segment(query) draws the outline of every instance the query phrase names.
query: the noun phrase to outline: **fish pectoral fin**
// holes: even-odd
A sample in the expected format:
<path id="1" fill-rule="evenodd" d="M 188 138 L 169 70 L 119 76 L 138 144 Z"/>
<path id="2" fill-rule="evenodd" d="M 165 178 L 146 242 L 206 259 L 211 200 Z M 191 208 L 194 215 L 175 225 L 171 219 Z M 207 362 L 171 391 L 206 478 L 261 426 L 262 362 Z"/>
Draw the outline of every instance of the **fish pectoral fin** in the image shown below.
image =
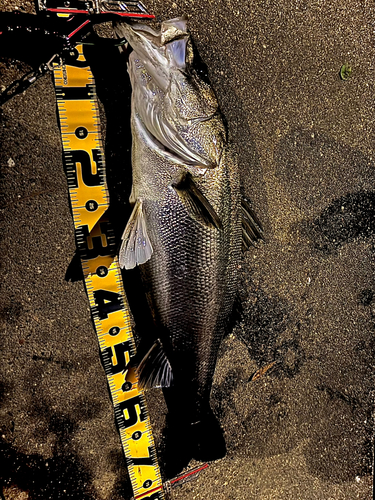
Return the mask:
<path id="1" fill-rule="evenodd" d="M 137 199 L 131 215 L 127 224 L 122 237 L 122 243 L 119 254 L 120 268 L 131 269 L 137 265 L 142 264 L 149 260 L 153 252 L 153 249 L 147 231 L 146 222 L 144 217 L 141 199 Z"/>
<path id="2" fill-rule="evenodd" d="M 208 200 L 199 189 L 192 178 L 191 174 L 185 171 L 181 176 L 177 183 L 173 183 L 172 186 L 178 195 L 181 201 L 187 210 L 191 217 L 203 225 L 221 230 L 223 229 L 222 222 L 214 209 Z"/>
<path id="3" fill-rule="evenodd" d="M 263 228 L 261 223 L 255 213 L 251 207 L 249 202 L 246 198 L 242 197 L 241 203 L 242 223 L 242 246 L 243 250 L 248 250 L 251 246 L 255 246 L 259 240 L 264 240 L 263 232 Z"/>
<path id="4" fill-rule="evenodd" d="M 153 387 L 171 387 L 173 380 L 173 376 L 171 366 L 160 340 L 158 339 L 152 346 L 143 358 L 138 367 L 137 370 L 139 377 L 139 386 L 146 389 Z"/>

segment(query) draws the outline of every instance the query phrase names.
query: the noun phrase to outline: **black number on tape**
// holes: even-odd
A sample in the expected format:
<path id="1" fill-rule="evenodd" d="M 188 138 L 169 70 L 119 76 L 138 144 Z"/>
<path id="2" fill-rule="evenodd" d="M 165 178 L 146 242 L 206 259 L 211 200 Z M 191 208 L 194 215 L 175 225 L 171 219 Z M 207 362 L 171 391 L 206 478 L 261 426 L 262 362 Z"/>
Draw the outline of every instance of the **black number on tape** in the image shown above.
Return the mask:
<path id="1" fill-rule="evenodd" d="M 128 457 L 127 460 L 127 464 L 130 465 L 136 466 L 140 466 L 144 465 L 151 466 L 155 464 L 155 453 L 152 448 L 153 447 L 148 447 L 148 451 L 149 455 L 146 457 Z M 142 486 L 145 488 L 149 488 L 151 486 L 152 482 L 151 480 L 147 480 L 147 484 Z"/>
<path id="2" fill-rule="evenodd" d="M 157 492 L 155 494 L 154 492 L 151 496 L 143 497 L 142 496 L 142 500 L 160 500 L 164 497 L 161 496 L 161 493 Z"/>
<path id="3" fill-rule="evenodd" d="M 132 383 L 128 381 L 126 381 L 122 386 L 121 388 L 123 392 L 127 392 L 127 391 L 131 390 L 132 386 Z"/>
<path id="4" fill-rule="evenodd" d="M 93 315 L 98 317 L 102 320 L 108 318 L 108 315 L 114 312 L 121 310 L 123 306 L 123 302 L 120 294 L 106 290 L 94 290 L 93 292 L 96 308 L 93 308 Z"/>
<path id="5" fill-rule="evenodd" d="M 107 375 L 114 375 L 119 373 L 123 371 L 127 368 L 126 358 L 128 354 L 129 361 L 132 350 L 130 341 L 125 341 L 112 347 L 110 346 L 105 348 L 102 352 L 103 364 Z M 116 357 L 117 363 L 113 365 L 113 358 L 114 354 Z"/>
<path id="6" fill-rule="evenodd" d="M 124 428 L 128 428 L 134 425 L 138 422 L 138 416 L 140 421 L 144 421 L 147 417 L 147 412 L 142 399 L 140 395 L 139 395 L 122 402 L 121 402 L 115 406 L 115 413 L 117 422 L 119 429 Z"/>
<path id="7" fill-rule="evenodd" d="M 78 188 L 79 186 L 78 182 L 77 165 L 80 164 L 82 174 L 82 179 L 85 185 L 89 187 L 98 186 L 102 185 L 104 180 L 103 165 L 103 157 L 101 151 L 96 149 L 92 150 L 93 159 L 96 164 L 96 174 L 92 174 L 93 166 L 89 153 L 84 150 L 73 150 L 64 152 L 63 156 L 69 188 Z"/>
<path id="8" fill-rule="evenodd" d="M 88 134 L 88 129 L 82 126 L 80 127 L 79 127 L 75 130 L 75 134 L 77 138 L 82 140 L 86 138 Z"/>
<path id="9" fill-rule="evenodd" d="M 110 328 L 108 333 L 112 336 L 117 336 L 120 332 L 120 328 L 117 326 L 115 326 Z"/>
<path id="10" fill-rule="evenodd" d="M 101 257 L 114 255 L 115 249 L 115 239 L 113 230 L 107 222 L 99 222 L 100 234 L 95 236 L 89 235 L 89 230 L 87 225 L 79 227 L 76 232 L 77 238 L 77 243 L 81 254 L 83 258 L 88 260 L 98 258 L 100 255 Z"/>

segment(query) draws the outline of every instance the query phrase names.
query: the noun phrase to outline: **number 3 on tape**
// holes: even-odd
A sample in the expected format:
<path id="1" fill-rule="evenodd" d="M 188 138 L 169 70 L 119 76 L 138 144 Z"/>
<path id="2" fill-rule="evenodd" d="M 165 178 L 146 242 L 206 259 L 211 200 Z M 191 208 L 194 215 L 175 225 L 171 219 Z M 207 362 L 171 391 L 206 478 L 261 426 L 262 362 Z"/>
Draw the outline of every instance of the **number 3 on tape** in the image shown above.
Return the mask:
<path id="1" fill-rule="evenodd" d="M 76 61 L 63 67 L 54 67 L 55 88 L 63 148 L 63 159 L 68 185 L 77 245 L 81 259 L 87 293 L 100 347 L 102 361 L 107 378 L 114 407 L 116 423 L 119 431 L 135 499 L 161 500 L 165 498 L 144 394 L 138 387 L 138 381 L 134 370 L 129 369 L 129 364 L 136 351 L 130 323 L 129 311 L 123 286 L 121 273 L 115 251 L 115 241 L 111 225 L 104 215 L 110 205 L 106 183 L 104 154 L 100 133 L 100 126 L 94 78 L 83 52 L 81 44 L 76 49 Z"/>

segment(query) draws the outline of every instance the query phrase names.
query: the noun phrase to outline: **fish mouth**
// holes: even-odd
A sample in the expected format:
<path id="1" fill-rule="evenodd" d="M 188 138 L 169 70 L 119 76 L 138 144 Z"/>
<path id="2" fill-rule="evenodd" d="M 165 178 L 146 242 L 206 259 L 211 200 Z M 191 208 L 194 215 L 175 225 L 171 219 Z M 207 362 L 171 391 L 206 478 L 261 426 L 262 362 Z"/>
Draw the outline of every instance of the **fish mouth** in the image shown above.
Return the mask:
<path id="1" fill-rule="evenodd" d="M 125 28 L 130 38 L 131 38 L 130 29 L 136 32 L 146 38 L 156 46 L 163 46 L 172 41 L 181 39 L 189 36 L 187 29 L 187 16 L 181 16 L 181 17 L 161 22 L 161 28 L 160 32 L 145 24 L 130 21 L 126 22 Z M 116 25 L 122 25 L 125 23 L 118 23 Z M 126 29 L 126 24 L 130 28 Z"/>
<path id="2" fill-rule="evenodd" d="M 116 23 L 114 27 L 116 34 L 126 39 L 134 50 L 139 54 L 144 61 L 151 61 L 155 64 L 160 64 L 165 66 L 169 66 L 171 62 L 183 70 L 186 64 L 185 58 L 186 48 L 186 44 L 190 36 L 186 28 L 187 21 L 187 17 L 182 17 L 162 22 L 160 32 L 147 25 L 134 22 L 124 21 Z M 169 61 L 170 51 L 165 49 L 167 45 L 174 45 L 174 61 Z"/>

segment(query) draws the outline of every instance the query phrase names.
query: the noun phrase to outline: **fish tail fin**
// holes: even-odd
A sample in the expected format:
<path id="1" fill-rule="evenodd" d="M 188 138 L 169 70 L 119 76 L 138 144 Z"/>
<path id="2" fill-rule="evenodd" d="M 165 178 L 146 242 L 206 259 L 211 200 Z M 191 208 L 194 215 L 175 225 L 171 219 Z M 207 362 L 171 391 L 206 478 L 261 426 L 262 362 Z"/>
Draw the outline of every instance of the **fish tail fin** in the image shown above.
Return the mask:
<path id="1" fill-rule="evenodd" d="M 165 458 L 166 468 L 165 472 L 168 478 L 172 478 L 178 474 L 187 466 L 191 459 L 207 462 L 223 458 L 226 454 L 226 446 L 223 432 L 218 421 L 210 409 L 198 422 L 190 423 L 176 415 L 168 415 L 167 421 Z"/>
<path id="2" fill-rule="evenodd" d="M 243 196 L 241 200 L 242 224 L 242 250 L 248 250 L 251 246 L 255 246 L 259 240 L 265 241 L 264 238 L 264 234 L 262 225 L 259 219 L 256 215 L 251 206 L 249 201 Z"/>
<path id="3" fill-rule="evenodd" d="M 223 458 L 226 454 L 226 445 L 222 428 L 211 409 L 210 412 L 206 414 L 197 422 L 191 425 L 197 444 L 196 451 L 193 458 L 202 461 L 211 461 Z"/>
<path id="4" fill-rule="evenodd" d="M 173 375 L 170 363 L 161 343 L 161 342 L 158 338 L 141 361 L 137 369 L 139 376 L 139 386 L 146 389 L 153 387 L 171 387 L 173 380 Z"/>

